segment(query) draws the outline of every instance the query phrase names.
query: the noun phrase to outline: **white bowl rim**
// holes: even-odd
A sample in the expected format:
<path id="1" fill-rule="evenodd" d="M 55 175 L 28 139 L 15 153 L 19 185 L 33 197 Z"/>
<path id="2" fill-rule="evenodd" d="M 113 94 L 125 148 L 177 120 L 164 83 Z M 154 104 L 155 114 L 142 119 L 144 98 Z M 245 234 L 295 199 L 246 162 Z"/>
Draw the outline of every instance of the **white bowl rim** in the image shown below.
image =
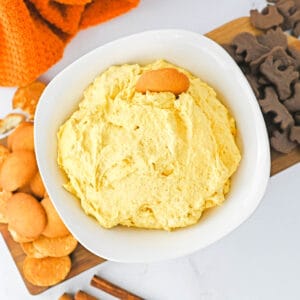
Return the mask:
<path id="1" fill-rule="evenodd" d="M 51 197 L 55 206 L 63 220 L 65 221 L 64 216 L 66 212 L 62 212 L 59 204 L 57 200 L 54 196 L 55 192 L 53 188 L 49 183 L 49 177 L 47 173 L 47 166 L 43 152 L 43 145 L 39 137 L 43 135 L 43 115 L 43 111 L 51 90 L 55 88 L 56 83 L 64 77 L 65 72 L 71 70 L 74 66 L 79 65 L 85 60 L 92 56 L 99 51 L 116 46 L 121 42 L 148 36 L 164 35 L 165 37 L 170 36 L 183 36 L 190 39 L 204 40 L 220 52 L 223 52 L 223 56 L 232 63 L 231 67 L 233 72 L 242 77 L 244 82 L 243 87 L 249 96 L 252 108 L 256 113 L 257 120 L 254 125 L 256 133 L 259 137 L 258 149 L 257 150 L 258 154 L 256 164 L 261 166 L 260 172 L 256 172 L 256 182 L 260 184 L 254 187 L 258 188 L 253 193 L 252 208 L 247 211 L 247 213 L 241 216 L 239 222 L 226 227 L 221 233 L 210 240 L 203 246 L 195 245 L 183 251 L 177 251 L 157 257 L 145 257 L 141 256 L 136 258 L 130 257 L 126 254 L 122 256 L 116 255 L 111 255 L 106 252 L 100 253 L 84 242 L 82 237 L 73 227 L 71 223 L 66 221 L 66 225 L 79 242 L 91 252 L 111 261 L 133 263 L 146 263 L 164 260 L 171 259 L 189 254 L 206 247 L 224 237 L 237 228 L 252 215 L 260 203 L 266 189 L 270 173 L 270 154 L 268 137 L 264 121 L 255 97 L 252 90 L 242 72 L 223 48 L 212 40 L 200 34 L 189 31 L 177 29 L 163 29 L 161 30 L 153 30 L 141 32 L 112 41 L 89 52 L 73 62 L 52 79 L 43 93 L 36 110 L 34 134 L 35 146 L 38 166 L 42 177 L 44 181 L 50 197 Z"/>

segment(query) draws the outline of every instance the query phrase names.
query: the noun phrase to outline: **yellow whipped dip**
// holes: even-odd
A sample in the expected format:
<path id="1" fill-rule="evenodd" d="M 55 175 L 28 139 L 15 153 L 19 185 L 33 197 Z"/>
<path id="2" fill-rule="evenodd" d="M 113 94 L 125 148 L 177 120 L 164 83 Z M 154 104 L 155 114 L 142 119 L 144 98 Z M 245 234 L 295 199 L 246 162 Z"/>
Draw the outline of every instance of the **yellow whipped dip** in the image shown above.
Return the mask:
<path id="1" fill-rule="evenodd" d="M 241 156 L 235 141 L 236 129 L 234 120 L 226 108 L 217 97 L 216 92 L 203 81 L 184 70 L 162 60 L 143 66 L 137 64 L 129 65 L 113 66 L 98 76 L 90 86 L 85 90 L 79 107 L 61 127 L 58 132 L 58 165 L 67 174 L 68 182 L 63 186 L 79 199 L 86 214 L 94 216 L 103 227 L 109 228 L 119 225 L 169 230 L 194 224 L 198 221 L 205 209 L 221 204 L 230 187 L 230 177 L 237 169 Z M 135 91 L 136 82 L 143 73 L 150 70 L 172 67 L 188 76 L 190 83 L 189 89 L 177 97 L 169 92 L 147 92 L 143 94 Z"/>

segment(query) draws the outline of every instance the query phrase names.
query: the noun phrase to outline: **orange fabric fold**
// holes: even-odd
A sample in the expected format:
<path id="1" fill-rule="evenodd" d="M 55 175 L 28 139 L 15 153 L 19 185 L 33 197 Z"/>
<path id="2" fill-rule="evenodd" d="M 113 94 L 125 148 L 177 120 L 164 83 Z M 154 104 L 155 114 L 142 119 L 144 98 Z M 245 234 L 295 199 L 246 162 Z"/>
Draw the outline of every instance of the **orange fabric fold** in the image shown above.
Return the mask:
<path id="1" fill-rule="evenodd" d="M 81 18 L 82 13 L 84 9 L 84 5 L 65 5 L 49 0 L 29 0 L 35 7 L 39 12 L 44 19 L 55 26 L 62 31 L 69 34 L 74 34 L 77 32 Z"/>
<path id="2" fill-rule="evenodd" d="M 140 1 L 120 0 L 95 0 L 88 4 L 85 10 L 83 13 L 80 28 L 86 28 L 93 25 L 106 21 L 122 14 L 137 6 Z"/>
<path id="3" fill-rule="evenodd" d="M 135 7 L 139 4 L 139 0 L 8 0 L 0 0 L 0 86 L 23 86 L 33 81 L 59 60 L 62 57 L 64 49 L 68 41 L 81 29 L 101 23 L 126 12 Z"/>
<path id="4" fill-rule="evenodd" d="M 21 86 L 35 80 L 37 76 L 43 73 L 54 63 L 62 57 L 64 48 L 64 43 L 43 21 L 39 16 L 29 11 L 22 0 L 0 0 L 0 86 Z"/>
<path id="5" fill-rule="evenodd" d="M 55 2 L 63 4 L 74 5 L 84 5 L 91 2 L 93 0 L 54 0 Z"/>

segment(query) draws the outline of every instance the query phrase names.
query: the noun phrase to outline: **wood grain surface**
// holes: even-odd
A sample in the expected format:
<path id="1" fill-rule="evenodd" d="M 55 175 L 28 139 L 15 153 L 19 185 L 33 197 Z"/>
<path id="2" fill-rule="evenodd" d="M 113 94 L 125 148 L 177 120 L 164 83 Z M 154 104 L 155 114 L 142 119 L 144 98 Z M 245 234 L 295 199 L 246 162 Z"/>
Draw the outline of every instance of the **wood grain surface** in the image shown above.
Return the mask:
<path id="1" fill-rule="evenodd" d="M 234 36 L 241 32 L 250 32 L 257 35 L 259 31 L 253 28 L 250 23 L 248 17 L 243 17 L 230 22 L 212 31 L 205 35 L 220 44 L 231 42 Z M 105 261 L 105 260 L 92 254 L 80 245 L 79 245 L 73 253 L 72 256 L 72 268 L 68 278 L 72 278 L 80 273 L 93 267 Z M 10 236 L 7 230 L 7 225 L 0 225 L 0 229 L 8 247 L 29 291 L 32 294 L 39 294 L 48 288 L 34 286 L 25 280 L 22 274 L 22 265 L 25 255 L 18 243 L 15 243 Z M 289 154 L 285 155 L 272 151 L 272 165 L 271 176 L 295 164 L 300 161 L 300 152 L 299 147 Z M 300 49 L 300 41 L 293 37 L 289 36 L 289 43 Z"/>

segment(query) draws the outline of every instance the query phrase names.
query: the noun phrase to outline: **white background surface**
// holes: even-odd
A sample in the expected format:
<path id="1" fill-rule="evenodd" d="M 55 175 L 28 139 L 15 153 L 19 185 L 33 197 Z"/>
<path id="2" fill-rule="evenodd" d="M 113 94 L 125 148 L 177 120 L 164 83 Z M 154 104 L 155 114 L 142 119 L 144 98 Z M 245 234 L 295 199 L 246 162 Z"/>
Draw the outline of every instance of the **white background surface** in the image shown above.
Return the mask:
<path id="1" fill-rule="evenodd" d="M 35 297 L 29 295 L 2 238 L 0 238 L 0 299 L 57 299 L 64 291 L 73 292 L 82 289 L 104 300 L 113 298 L 89 286 L 90 279 L 95 273 L 147 299 L 177 300 L 176 299 L 200 300 L 289 299 L 300 299 L 300 243 L 299 238 L 300 220 L 299 216 L 300 202 L 298 190 L 300 170 L 300 163 L 271 179 L 267 192 L 260 206 L 251 218 L 228 237 L 203 250 L 186 257 L 161 263 L 132 265 L 106 262 Z M 264 6 L 266 1 L 234 0 L 193 0 L 143 0 L 138 8 L 127 14 L 99 26 L 80 32 L 68 46 L 63 59 L 44 76 L 44 80 L 50 80 L 57 72 L 77 58 L 92 49 L 116 38 L 149 29 L 164 28 L 180 28 L 205 33 L 232 19 L 248 14 L 249 9 Z M 0 88 L 0 118 L 10 110 L 10 100 L 15 89 Z"/>

